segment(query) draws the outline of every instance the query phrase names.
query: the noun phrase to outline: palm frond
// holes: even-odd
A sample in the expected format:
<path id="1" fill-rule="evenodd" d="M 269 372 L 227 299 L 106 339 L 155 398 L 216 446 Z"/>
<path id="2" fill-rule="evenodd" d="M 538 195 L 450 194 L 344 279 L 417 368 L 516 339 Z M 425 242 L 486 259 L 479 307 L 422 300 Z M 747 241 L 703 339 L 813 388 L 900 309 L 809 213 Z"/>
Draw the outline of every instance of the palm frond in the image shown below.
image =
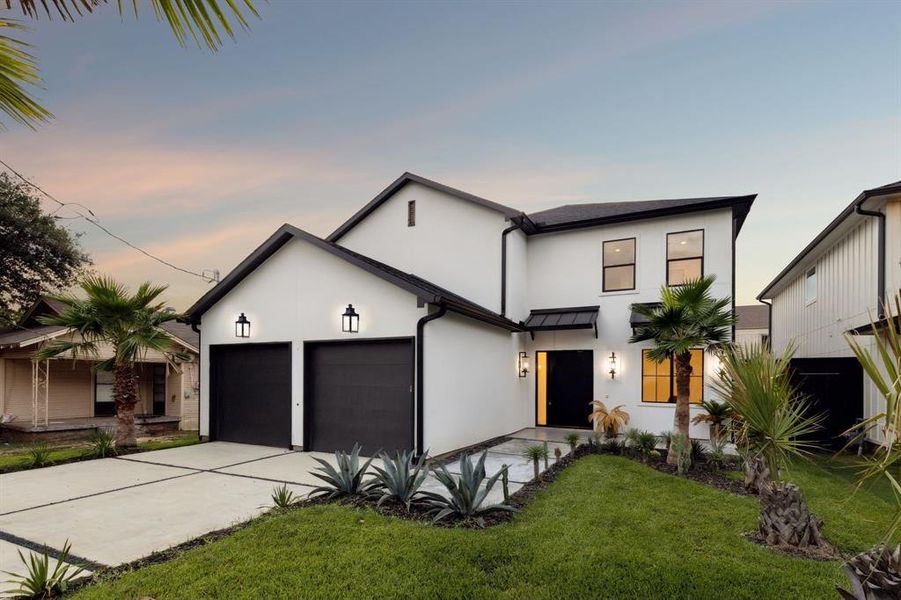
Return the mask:
<path id="1" fill-rule="evenodd" d="M 0 36 L 0 109 L 15 121 L 34 129 L 36 124 L 51 120 L 54 116 L 27 92 L 26 86 L 38 86 L 42 83 L 38 73 L 37 60 L 29 51 L 30 45 L 3 32 Z M 17 30 L 22 31 L 27 29 L 19 23 L 9 19 L 0 19 L 0 31 Z"/>

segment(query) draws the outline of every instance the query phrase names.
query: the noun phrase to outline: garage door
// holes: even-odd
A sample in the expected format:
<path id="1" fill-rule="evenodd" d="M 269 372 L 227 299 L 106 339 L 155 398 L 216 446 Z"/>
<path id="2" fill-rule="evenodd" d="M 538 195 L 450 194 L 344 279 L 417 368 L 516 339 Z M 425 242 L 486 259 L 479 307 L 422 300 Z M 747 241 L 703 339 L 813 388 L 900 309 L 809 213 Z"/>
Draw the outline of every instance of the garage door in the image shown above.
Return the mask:
<path id="1" fill-rule="evenodd" d="M 350 450 L 356 442 L 362 445 L 364 454 L 370 455 L 379 450 L 393 451 L 398 449 L 409 450 L 413 448 L 413 345 L 411 340 L 395 341 L 349 342 L 315 344 L 308 344 L 306 348 L 305 384 L 305 448 L 318 451 Z"/>
<path id="2" fill-rule="evenodd" d="M 210 379 L 211 383 L 210 408 L 211 437 L 215 440 L 285 447 L 291 446 L 291 355 L 290 344 L 242 344 L 210 346 Z"/>
<path id="3" fill-rule="evenodd" d="M 803 358 L 791 360 L 792 381 L 798 390 L 807 397 L 810 403 L 810 414 L 824 414 L 820 429 L 810 437 L 822 446 L 839 449 L 848 441 L 841 434 L 857 423 L 863 417 L 863 371 L 856 358 Z"/>

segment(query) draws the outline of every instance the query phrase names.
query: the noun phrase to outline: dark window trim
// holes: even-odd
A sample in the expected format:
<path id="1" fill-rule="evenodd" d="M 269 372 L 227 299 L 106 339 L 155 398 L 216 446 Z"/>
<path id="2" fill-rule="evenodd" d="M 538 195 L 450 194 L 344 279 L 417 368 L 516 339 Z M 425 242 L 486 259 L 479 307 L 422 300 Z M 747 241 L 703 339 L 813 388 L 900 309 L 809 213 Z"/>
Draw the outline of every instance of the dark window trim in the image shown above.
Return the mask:
<path id="1" fill-rule="evenodd" d="M 414 227 L 416 224 L 416 200 L 410 200 L 407 204 L 407 227 Z"/>
<path id="2" fill-rule="evenodd" d="M 637 287 L 636 276 L 637 248 L 637 237 L 629 237 L 602 241 L 602 292 L 634 291 Z M 632 287 L 626 288 L 608 289 L 606 283 L 606 270 L 609 268 L 631 266 L 627 263 L 619 265 L 613 265 L 607 266 L 604 259 L 605 255 L 605 245 L 609 243 L 621 242 L 630 240 L 633 242 L 633 262 L 631 263 L 632 271 Z"/>
<path id="3" fill-rule="evenodd" d="M 645 363 L 645 352 L 649 352 L 651 348 L 645 348 L 641 350 L 641 389 L 640 393 L 641 399 L 641 403 L 655 405 L 676 405 L 675 400 L 671 401 L 650 401 L 644 399 L 644 385 L 645 373 L 644 369 Z M 701 369 L 700 375 L 692 375 L 692 377 L 701 377 L 701 399 L 697 402 L 688 402 L 692 405 L 697 405 L 704 401 L 705 393 L 705 369 L 706 353 L 703 348 L 692 348 L 692 350 L 696 350 L 701 352 Z M 674 356 L 670 360 L 670 397 L 676 399 L 675 360 Z"/>
<path id="4" fill-rule="evenodd" d="M 693 229 L 666 233 L 666 283 L 668 287 L 674 287 L 682 284 L 674 284 L 670 283 L 670 263 L 691 260 L 701 260 L 701 277 L 703 277 L 705 272 L 705 228 Z M 697 256 L 674 259 L 669 259 L 669 236 L 695 232 L 701 232 L 701 255 Z"/>

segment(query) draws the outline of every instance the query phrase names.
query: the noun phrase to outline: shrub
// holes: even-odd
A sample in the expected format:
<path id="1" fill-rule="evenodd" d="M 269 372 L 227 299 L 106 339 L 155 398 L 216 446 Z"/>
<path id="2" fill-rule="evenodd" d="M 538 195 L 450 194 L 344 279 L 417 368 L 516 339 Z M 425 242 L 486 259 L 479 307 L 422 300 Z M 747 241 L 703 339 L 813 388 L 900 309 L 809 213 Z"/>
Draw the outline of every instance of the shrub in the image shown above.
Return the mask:
<path id="1" fill-rule="evenodd" d="M 537 479 L 540 474 L 540 470 L 539 461 L 543 459 L 545 461 L 545 465 L 547 468 L 548 450 L 546 443 L 544 444 L 535 444 L 527 447 L 523 452 L 522 457 L 533 462 L 534 478 Z"/>
<path id="2" fill-rule="evenodd" d="M 114 437 L 108 429 L 102 428 L 98 428 L 90 438 L 90 454 L 97 458 L 103 458 L 116 455 L 115 441 Z"/>
<path id="3" fill-rule="evenodd" d="M 624 450 L 624 442 L 614 437 L 606 440 L 600 445 L 600 450 L 607 453 L 614 454 L 622 454 Z"/>
<path id="4" fill-rule="evenodd" d="M 642 461 L 647 461 L 647 459 L 657 453 L 656 448 L 658 439 L 656 435 L 646 430 L 638 430 L 633 436 L 631 443 L 633 450 L 641 457 Z"/>
<path id="5" fill-rule="evenodd" d="M 706 462 L 708 460 L 709 452 L 706 446 L 699 440 L 694 440 L 690 440 L 690 454 L 692 463 Z"/>
<path id="6" fill-rule="evenodd" d="M 609 410 L 603 402 L 599 401 L 591 401 L 590 404 L 593 408 L 588 420 L 593 423 L 594 430 L 603 432 L 608 436 L 616 436 L 622 428 L 628 424 L 630 417 L 628 413 L 622 409 L 623 405 L 619 405 Z"/>
<path id="7" fill-rule="evenodd" d="M 316 472 L 310 473 L 325 482 L 325 485 L 316 487 L 311 493 L 309 497 L 323 497 L 327 499 L 359 495 L 365 490 L 362 480 L 373 459 L 369 458 L 361 466 L 359 456 L 361 449 L 360 444 L 355 444 L 350 454 L 343 451 L 335 451 L 337 469 L 325 460 L 313 457 L 321 466 L 316 468 Z"/>
<path id="8" fill-rule="evenodd" d="M 720 438 L 723 426 L 726 425 L 732 416 L 732 408 L 726 403 L 710 399 L 711 400 L 703 400 L 699 406 L 706 412 L 697 414 L 691 421 L 693 424 L 708 423 L 710 428 L 710 438 L 711 442 Z"/>
<path id="9" fill-rule="evenodd" d="M 67 564 L 71 546 L 67 539 L 58 558 L 55 567 L 51 570 L 49 557 L 47 551 L 42 554 L 30 553 L 28 560 L 22 552 L 18 551 L 19 556 L 26 569 L 27 573 L 23 575 L 3 571 L 4 574 L 13 577 L 5 582 L 17 586 L 8 590 L 4 593 L 26 598 L 52 598 L 60 596 L 66 592 L 73 580 L 81 574 L 83 569 Z"/>
<path id="10" fill-rule="evenodd" d="M 669 431 L 664 431 L 660 433 L 658 437 L 665 447 L 667 452 L 668 452 L 671 445 L 673 432 L 668 430 Z"/>
<path id="11" fill-rule="evenodd" d="M 449 516 L 454 516 L 467 520 L 472 520 L 480 526 L 484 526 L 483 514 L 497 511 L 515 511 L 514 507 L 504 504 L 483 506 L 486 497 L 504 471 L 503 469 L 486 480 L 484 464 L 488 453 L 484 450 L 474 466 L 470 455 L 463 455 L 460 459 L 460 476 L 454 476 L 442 465 L 433 471 L 435 476 L 445 487 L 448 493 L 448 497 L 432 492 L 422 492 L 422 497 L 431 508 L 430 513 L 434 515 L 433 522 L 439 521 Z"/>
<path id="12" fill-rule="evenodd" d="M 676 456 L 676 460 L 677 474 L 682 475 L 688 472 L 691 466 L 691 460 L 692 448 L 690 439 L 683 433 L 673 433 L 670 447 Z"/>
<path id="13" fill-rule="evenodd" d="M 579 444 L 581 438 L 579 434 L 574 432 L 572 432 L 566 435 L 565 440 L 570 447 L 571 452 L 574 452 L 576 448 Z"/>
<path id="14" fill-rule="evenodd" d="M 29 449 L 28 460 L 28 464 L 29 468 L 38 468 L 50 465 L 52 462 L 50 458 L 50 450 L 48 446 L 42 442 L 38 444 L 34 445 Z"/>
<path id="15" fill-rule="evenodd" d="M 725 453 L 725 443 L 721 438 L 716 441 L 711 441 L 711 448 L 706 457 L 707 462 L 715 469 L 722 469 L 728 465 L 730 465 L 734 462 L 733 458 Z"/>
<path id="16" fill-rule="evenodd" d="M 284 509 L 296 504 L 299 500 L 292 491 L 288 487 L 284 482 L 282 485 L 274 488 L 273 489 L 271 496 L 273 503 L 277 508 Z"/>
<path id="17" fill-rule="evenodd" d="M 380 496 L 377 503 L 381 505 L 385 501 L 393 499 L 403 504 L 409 509 L 427 475 L 425 464 L 427 452 L 422 454 L 418 461 L 414 461 L 414 456 L 412 452 L 397 452 L 395 457 L 391 458 L 387 453 L 381 453 L 382 467 L 374 466 L 375 478 L 366 485 L 367 492 Z"/>

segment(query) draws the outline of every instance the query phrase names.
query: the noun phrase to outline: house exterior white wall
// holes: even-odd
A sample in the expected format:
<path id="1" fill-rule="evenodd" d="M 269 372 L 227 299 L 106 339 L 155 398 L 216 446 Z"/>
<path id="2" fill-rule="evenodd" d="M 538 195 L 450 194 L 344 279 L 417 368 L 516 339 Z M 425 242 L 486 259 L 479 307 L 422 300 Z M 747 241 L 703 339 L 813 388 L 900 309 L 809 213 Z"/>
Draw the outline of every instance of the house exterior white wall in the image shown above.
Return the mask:
<path id="1" fill-rule="evenodd" d="M 303 241 L 295 240 L 289 242 L 249 275 L 203 315 L 201 325 L 201 368 L 200 435 L 209 436 L 209 347 L 215 344 L 290 342 L 292 346 L 292 445 L 303 446 L 303 341 L 354 340 L 385 337 L 414 337 L 418 319 L 426 314 L 426 309 L 418 306 L 415 296 L 323 250 Z M 356 334 L 341 333 L 340 317 L 348 303 L 352 303 L 360 316 L 360 331 Z M 242 311 L 251 322 L 251 337 L 244 339 L 234 337 L 234 322 Z"/>
<path id="2" fill-rule="evenodd" d="M 518 376 L 516 360 L 523 334 L 514 334 L 449 312 L 443 317 L 429 323 L 425 330 L 425 365 L 424 444 L 434 456 L 500 436 L 534 425 L 533 389 L 526 379 Z"/>
<path id="3" fill-rule="evenodd" d="M 528 237 L 520 230 L 515 230 L 507 235 L 506 282 L 507 286 L 506 293 L 506 316 L 514 321 L 523 321 L 528 317 L 530 309 L 528 294 Z"/>
<path id="4" fill-rule="evenodd" d="M 338 244 L 409 273 L 415 274 L 495 312 L 500 311 L 501 233 L 510 224 L 503 214 L 411 181 L 338 240 Z M 414 199 L 416 203 L 415 227 L 407 226 L 407 205 Z"/>
<path id="5" fill-rule="evenodd" d="M 764 328 L 755 328 L 753 329 L 736 329 L 734 341 L 738 345 L 749 348 L 755 345 L 759 346 L 763 346 L 768 336 L 768 330 Z"/>

